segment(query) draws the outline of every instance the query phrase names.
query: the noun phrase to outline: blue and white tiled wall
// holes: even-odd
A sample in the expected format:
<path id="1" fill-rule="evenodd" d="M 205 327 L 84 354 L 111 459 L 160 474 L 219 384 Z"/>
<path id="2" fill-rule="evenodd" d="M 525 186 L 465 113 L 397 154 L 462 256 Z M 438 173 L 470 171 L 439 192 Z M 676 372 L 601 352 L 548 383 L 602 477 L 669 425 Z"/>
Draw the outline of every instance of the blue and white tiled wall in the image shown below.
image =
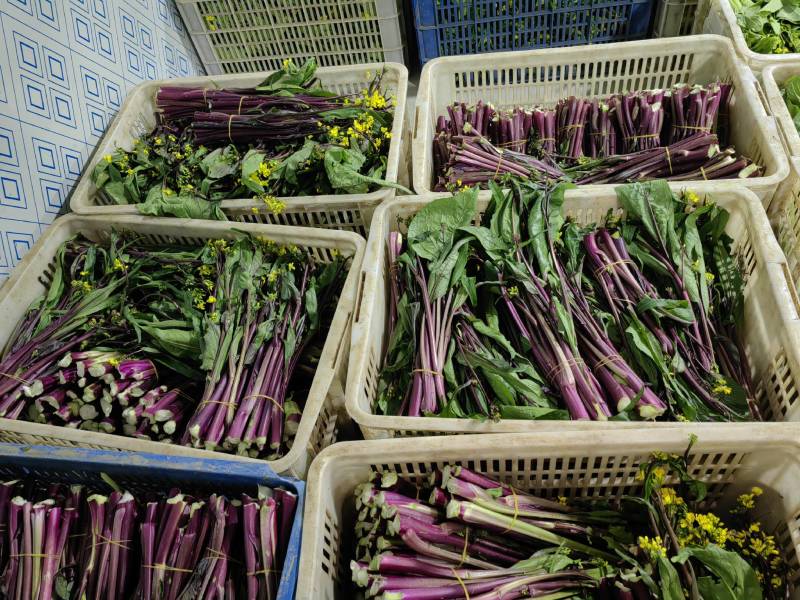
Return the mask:
<path id="1" fill-rule="evenodd" d="M 172 0 L 0 0 L 0 141 L 0 282 L 4 279 L 57 214 L 101 135 L 118 110 L 128 90 L 143 80 L 187 76 L 203 72 Z"/>

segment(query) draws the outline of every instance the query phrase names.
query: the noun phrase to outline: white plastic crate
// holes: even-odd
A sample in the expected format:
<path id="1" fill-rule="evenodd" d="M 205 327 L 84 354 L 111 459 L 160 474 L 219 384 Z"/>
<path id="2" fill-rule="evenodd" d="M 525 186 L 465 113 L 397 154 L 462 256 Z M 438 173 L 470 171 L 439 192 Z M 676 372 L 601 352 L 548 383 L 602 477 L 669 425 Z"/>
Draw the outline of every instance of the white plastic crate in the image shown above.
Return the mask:
<path id="1" fill-rule="evenodd" d="M 685 36 L 693 33 L 698 12 L 698 6 L 699 0 L 660 0 L 657 7 L 653 31 L 653 38 Z"/>
<path id="2" fill-rule="evenodd" d="M 314 57 L 322 67 L 373 62 L 404 62 L 401 12 L 398 0 L 177 0 L 177 6 L 201 60 L 208 74 L 244 73 L 278 69 L 285 58 L 300 61 Z"/>
<path id="3" fill-rule="evenodd" d="M 768 531 L 774 531 L 784 557 L 793 571 L 793 600 L 799 600 L 797 573 L 800 544 L 800 461 L 800 448 L 796 431 L 773 425 L 739 425 L 705 426 L 697 425 L 654 431 L 590 432 L 570 437 L 567 445 L 563 434 L 469 436 L 420 439 L 410 445 L 406 439 L 336 444 L 319 455 L 309 472 L 300 563 L 297 599 L 340 600 L 352 597 L 347 594 L 355 523 L 354 488 L 369 479 L 371 472 L 393 471 L 418 483 L 435 469 L 454 462 L 514 486 L 547 497 L 619 497 L 637 491 L 642 485 L 636 478 L 640 465 L 654 451 L 684 453 L 690 431 L 698 436 L 689 458 L 689 473 L 708 485 L 707 509 L 730 507 L 738 496 L 757 484 L 764 490 L 756 514 Z"/>
<path id="4" fill-rule="evenodd" d="M 800 158 L 794 158 L 792 162 L 789 176 L 781 184 L 769 208 L 769 217 L 780 245 L 785 253 L 787 261 L 787 274 L 791 283 L 790 288 L 796 306 L 800 307 L 797 295 L 797 285 L 800 280 Z"/>
<path id="5" fill-rule="evenodd" d="M 702 27 L 702 33 L 722 35 L 732 40 L 737 53 L 750 67 L 758 75 L 766 67 L 772 64 L 784 64 L 792 62 L 797 62 L 800 58 L 800 53 L 774 54 L 763 54 L 752 51 L 748 46 L 737 22 L 735 14 L 728 0 L 710 0 L 710 7 Z"/>
<path id="6" fill-rule="evenodd" d="M 330 261 L 333 249 L 352 259 L 309 391 L 292 448 L 280 459 L 266 462 L 275 472 L 303 478 L 313 457 L 321 450 L 335 441 L 342 404 L 352 317 L 365 245 L 363 238 L 350 232 L 266 225 L 238 224 L 236 229 L 271 239 L 281 244 L 295 244 L 320 261 Z M 142 235 L 150 243 L 204 244 L 207 239 L 233 239 L 238 235 L 228 224 L 211 221 L 130 216 L 113 217 L 105 216 L 87 217 L 71 215 L 57 219 L 45 232 L 17 266 L 0 291 L 0 346 L 4 345 L 31 303 L 44 292 L 52 274 L 53 260 L 62 243 L 80 233 L 91 239 L 102 240 L 114 229 L 132 231 Z M 122 436 L 0 418 L 0 442 L 113 449 L 202 458 L 226 458 L 264 463 L 255 459 Z"/>
<path id="7" fill-rule="evenodd" d="M 90 176 L 98 162 L 118 148 L 130 151 L 136 138 L 151 131 L 155 127 L 156 93 L 161 86 L 224 88 L 248 88 L 261 83 L 270 73 L 263 72 L 249 74 L 212 77 L 197 77 L 145 82 L 135 87 L 128 95 L 123 105 L 98 145 L 71 197 L 70 206 L 75 213 L 86 215 L 108 214 L 119 215 L 139 215 L 136 205 L 119 205 L 98 192 Z M 281 214 L 275 216 L 264 209 L 263 203 L 252 199 L 224 200 L 220 205 L 229 218 L 249 222 L 319 227 L 348 230 L 364 234 L 369 225 L 373 209 L 385 199 L 394 196 L 394 188 L 381 188 L 365 194 L 340 194 L 279 198 L 287 206 Z M 389 181 L 397 181 L 403 130 L 408 72 L 402 64 L 387 63 L 336 67 L 320 67 L 316 74 L 322 84 L 335 92 L 345 94 L 359 93 L 367 83 L 366 73 L 385 69 L 383 82 L 387 95 L 394 95 L 394 112 L 385 178 Z M 259 214 L 252 214 L 252 207 L 261 208 Z"/>
<path id="8" fill-rule="evenodd" d="M 543 106 L 554 106 L 559 99 L 572 95 L 591 98 L 632 91 L 669 87 L 678 83 L 706 84 L 714 82 L 729 82 L 733 84 L 730 113 L 732 142 L 737 150 L 767 169 L 762 176 L 737 181 L 741 185 L 754 191 L 767 203 L 779 182 L 786 176 L 788 168 L 773 119 L 768 117 L 756 91 L 757 80 L 742 61 L 737 58 L 730 40 L 717 36 L 690 36 L 593 46 L 501 53 L 435 59 L 426 64 L 422 72 L 415 116 L 415 127 L 412 145 L 414 190 L 419 194 L 431 192 L 433 181 L 432 143 L 437 116 L 446 114 L 446 107 L 455 102 L 475 103 L 480 99 L 499 108 Z M 696 182 L 675 182 L 672 187 L 679 189 Z M 724 185 L 723 180 L 715 180 L 707 185 Z M 584 186 L 599 189 L 609 185 Z"/>
<path id="9" fill-rule="evenodd" d="M 724 192 L 715 189 L 712 197 L 732 214 L 725 230 L 734 239 L 733 250 L 738 256 L 745 275 L 743 343 L 750 361 L 756 398 L 765 419 L 773 421 L 800 421 L 800 320 L 787 279 L 785 258 L 772 232 L 765 212 L 756 196 L 749 191 L 732 188 Z M 346 391 L 346 407 L 351 418 L 357 423 L 367 440 L 398 436 L 443 435 L 447 434 L 533 432 L 558 430 L 564 432 L 648 428 L 654 431 L 675 424 L 668 422 L 646 423 L 638 422 L 517 420 L 505 419 L 501 421 L 432 417 L 388 416 L 374 413 L 373 408 L 387 344 L 386 328 L 388 291 L 386 245 L 389 232 L 397 230 L 405 231 L 404 223 L 435 196 L 396 198 L 381 206 L 375 213 L 362 269 L 363 287 L 356 308 Z M 581 224 L 601 221 L 610 209 L 622 214 L 614 189 L 610 187 L 604 193 L 581 189 L 567 191 L 564 210 Z M 490 192 L 482 192 L 477 209 L 482 213 L 490 197 Z M 693 188 L 701 196 L 708 190 Z"/>
<path id="10" fill-rule="evenodd" d="M 794 123 L 781 93 L 781 87 L 791 76 L 800 76 L 800 54 L 796 60 L 789 63 L 767 66 L 762 72 L 761 77 L 770 112 L 776 120 L 786 148 L 791 157 L 800 157 L 800 135 Z"/>

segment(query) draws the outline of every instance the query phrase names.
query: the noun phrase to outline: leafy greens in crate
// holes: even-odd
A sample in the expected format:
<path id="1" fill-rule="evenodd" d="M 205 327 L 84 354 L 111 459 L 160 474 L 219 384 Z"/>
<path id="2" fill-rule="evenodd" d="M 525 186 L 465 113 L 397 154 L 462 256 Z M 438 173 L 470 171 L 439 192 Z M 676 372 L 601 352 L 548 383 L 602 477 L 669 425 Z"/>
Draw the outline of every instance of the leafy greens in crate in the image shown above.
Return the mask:
<path id="1" fill-rule="evenodd" d="M 477 190 L 468 190 L 431 202 L 410 219 L 406 241 L 397 230 L 389 234 L 388 346 L 376 396 L 376 412 L 391 415 L 497 419 L 671 419 L 699 421 L 736 421 L 760 417 L 754 404 L 749 368 L 736 330 L 743 317 L 743 278 L 730 249 L 732 240 L 725 234 L 728 212 L 689 191 L 676 198 L 664 181 L 622 186 L 616 191 L 627 217 L 584 226 L 562 215 L 565 184 L 552 188 L 512 181 L 509 193 L 495 186 L 480 226 L 475 224 Z"/>
<path id="2" fill-rule="evenodd" d="M 6 344 L 0 364 L 5 377 L 0 387 L 0 417 L 149 439 L 263 458 L 281 457 L 290 446 L 301 415 L 303 388 L 299 379 L 311 379 L 321 348 L 320 337 L 332 315 L 346 272 L 345 261 L 338 256 L 328 264 L 319 263 L 296 246 L 283 247 L 271 241 L 243 235 L 231 241 L 219 238 L 201 246 L 149 245 L 133 234 L 115 233 L 104 243 L 78 237 L 63 244 L 57 255 L 54 274 L 45 295 L 35 301 Z"/>
<path id="3" fill-rule="evenodd" d="M 119 149 L 100 160 L 91 175 L 99 193 L 113 204 L 136 204 L 141 214 L 213 219 L 225 219 L 218 202 L 229 199 L 256 198 L 265 205 L 251 209 L 256 213 L 262 210 L 278 213 L 284 208 L 278 197 L 365 193 L 381 186 L 398 186 L 384 180 L 393 117 L 392 98 L 384 96 L 381 86 L 382 73 L 375 74 L 358 94 L 340 95 L 323 88 L 315 78 L 316 64 L 312 59 L 299 68 L 289 61 L 256 88 L 231 90 L 175 87 L 160 87 L 157 98 L 157 128 L 134 141 L 132 150 Z"/>
<path id="4" fill-rule="evenodd" d="M 800 53 L 800 5 L 794 0 L 723 0 L 729 1 L 736 17 L 736 21 L 742 31 L 746 44 L 752 51 L 763 54 L 777 54 Z"/>
<path id="5" fill-rule="evenodd" d="M 655 452 L 649 461 L 639 466 L 640 487 L 635 494 L 611 501 L 602 498 L 580 499 L 548 499 L 517 489 L 459 465 L 445 465 L 419 486 L 391 472 L 374 473 L 371 481 L 355 488 L 357 519 L 352 578 L 363 597 L 391 600 L 439 598 L 493 600 L 525 598 L 595 598 L 605 600 L 751 600 L 788 598 L 787 566 L 780 553 L 776 537 L 766 530 L 753 511 L 764 491 L 758 486 L 739 496 L 736 503 L 729 511 L 707 509 L 705 484 L 690 476 L 685 456 Z"/>
<path id="6" fill-rule="evenodd" d="M 781 87 L 783 97 L 790 115 L 792 118 L 796 129 L 800 134 L 800 75 L 795 75 L 786 80 Z"/>

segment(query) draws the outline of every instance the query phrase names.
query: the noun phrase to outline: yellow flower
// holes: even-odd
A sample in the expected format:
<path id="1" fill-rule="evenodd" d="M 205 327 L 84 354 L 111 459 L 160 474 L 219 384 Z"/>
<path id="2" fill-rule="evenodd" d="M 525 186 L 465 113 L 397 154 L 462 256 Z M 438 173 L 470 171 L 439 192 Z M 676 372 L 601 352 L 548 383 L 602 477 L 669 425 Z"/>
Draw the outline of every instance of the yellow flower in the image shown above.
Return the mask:
<path id="1" fill-rule="evenodd" d="M 656 535 L 653 539 L 648 536 L 639 536 L 637 540 L 638 546 L 652 558 L 650 559 L 655 559 L 659 557 L 666 558 L 667 553 L 660 537 Z"/>
<path id="2" fill-rule="evenodd" d="M 261 162 L 258 168 L 258 174 L 264 179 L 269 178 L 272 173 L 272 169 L 270 167 L 267 163 Z"/>
<path id="3" fill-rule="evenodd" d="M 277 293 L 275 292 L 273 292 L 267 295 L 267 299 L 272 302 L 276 301 L 277 297 Z"/>
<path id="4" fill-rule="evenodd" d="M 684 192 L 684 197 L 686 200 L 692 204 L 695 204 L 699 203 L 700 199 L 698 195 L 694 191 L 688 190 Z"/>
<path id="5" fill-rule="evenodd" d="M 213 311 L 209 316 L 212 322 L 216 323 L 219 319 L 219 314 L 217 311 Z"/>
<path id="6" fill-rule="evenodd" d="M 270 195 L 266 195 L 262 198 L 270 212 L 275 214 L 279 214 L 285 209 L 285 204 L 279 200 L 274 196 Z"/>
<path id="7" fill-rule="evenodd" d="M 80 271 L 80 275 L 85 277 L 86 276 L 89 274 L 89 271 L 85 270 L 81 270 L 83 271 Z"/>
<path id="8" fill-rule="evenodd" d="M 684 500 L 671 488 L 661 488 L 660 493 L 662 501 L 665 506 L 679 506 L 684 504 Z"/>
<path id="9" fill-rule="evenodd" d="M 184 155 L 179 152 L 174 152 L 173 155 L 175 159 L 180 160 L 184 158 Z"/>
<path id="10" fill-rule="evenodd" d="M 205 309 L 205 303 L 202 299 L 195 301 L 195 305 L 197 308 L 202 310 Z"/>
<path id="11" fill-rule="evenodd" d="M 172 135 L 174 134 L 169 134 L 168 136 L 168 140 L 172 142 L 176 142 L 177 140 L 176 136 Z"/>
<path id="12" fill-rule="evenodd" d="M 203 285 L 209 290 L 213 289 L 215 283 L 210 280 L 204 279 L 203 281 Z"/>
<path id="13" fill-rule="evenodd" d="M 293 262 L 289 262 L 287 265 L 287 267 L 288 271 L 292 272 L 295 270 L 295 266 Z"/>
<path id="14" fill-rule="evenodd" d="M 284 59 L 282 63 L 282 67 L 285 71 L 286 70 L 292 65 L 292 60 L 290 59 Z"/>
<path id="15" fill-rule="evenodd" d="M 135 173 L 134 169 L 129 168 L 126 170 L 126 174 L 131 175 L 133 175 Z"/>
<path id="16" fill-rule="evenodd" d="M 207 303 L 212 304 L 216 303 L 217 301 L 217 300 L 214 295 L 209 295 L 207 299 L 206 300 Z"/>
<path id="17" fill-rule="evenodd" d="M 714 281 L 715 277 L 713 273 L 707 272 L 706 271 L 705 276 L 706 280 L 710 283 Z"/>
<path id="18" fill-rule="evenodd" d="M 559 496 L 557 499 L 559 504 L 563 506 L 566 506 L 567 504 L 567 498 L 563 496 Z"/>
<path id="19" fill-rule="evenodd" d="M 208 30 L 213 32 L 217 30 L 216 19 L 216 17 L 212 15 L 207 15 L 204 17 L 207 25 Z"/>
<path id="20" fill-rule="evenodd" d="M 662 467 L 656 467 L 651 471 L 652 475 L 655 482 L 659 485 L 663 482 L 666 475 L 666 470 Z"/>
<path id="21" fill-rule="evenodd" d="M 208 265 L 202 265 L 199 270 L 200 275 L 206 276 L 211 274 L 212 272 L 212 267 Z"/>
<path id="22" fill-rule="evenodd" d="M 127 269 L 127 265 L 121 260 L 119 258 L 115 258 L 114 263 L 114 271 L 124 271 Z"/>
<path id="23" fill-rule="evenodd" d="M 173 192 L 170 188 L 163 188 L 163 190 L 162 191 L 164 196 L 169 196 L 174 194 L 174 190 Z"/>
<path id="24" fill-rule="evenodd" d="M 518 296 L 519 292 L 518 288 L 516 286 L 512 286 L 507 289 L 508 296 L 512 298 Z"/>
<path id="25" fill-rule="evenodd" d="M 160 137 L 156 137 L 154 140 L 154 144 L 158 146 L 163 144 L 163 139 Z"/>
<path id="26" fill-rule="evenodd" d="M 113 367 L 115 367 L 119 365 L 120 364 L 120 360 L 117 358 L 116 358 L 113 357 L 108 360 L 108 364 Z"/>
<path id="27" fill-rule="evenodd" d="M 755 487 L 751 488 L 751 493 L 755 496 L 759 496 L 763 494 L 763 489 L 757 486 L 753 486 Z"/>
<path id="28" fill-rule="evenodd" d="M 252 207 L 251 210 L 252 213 L 255 214 L 259 214 L 259 208 L 257 207 Z"/>
<path id="29" fill-rule="evenodd" d="M 723 379 L 719 379 L 716 383 L 714 387 L 712 388 L 712 392 L 716 394 L 731 395 L 733 391 L 731 387 L 727 385 Z"/>
<path id="30" fill-rule="evenodd" d="M 113 160 L 113 158 L 111 154 L 108 154 L 103 157 L 103 158 L 106 162 L 110 164 Z"/>

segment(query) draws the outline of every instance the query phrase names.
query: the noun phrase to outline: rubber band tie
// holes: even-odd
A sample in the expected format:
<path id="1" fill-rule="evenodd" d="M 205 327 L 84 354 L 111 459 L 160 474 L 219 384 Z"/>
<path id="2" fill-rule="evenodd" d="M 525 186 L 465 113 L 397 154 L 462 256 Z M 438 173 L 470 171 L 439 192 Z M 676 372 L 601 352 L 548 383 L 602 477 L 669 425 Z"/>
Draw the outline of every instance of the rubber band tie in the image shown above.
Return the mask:
<path id="1" fill-rule="evenodd" d="M 264 569 L 246 573 L 246 576 L 263 575 L 268 575 L 271 573 L 281 573 L 281 570 L 265 569 L 267 568 Z"/>
<path id="2" fill-rule="evenodd" d="M 414 373 L 418 373 L 429 374 L 435 376 L 440 376 L 443 374 L 439 371 L 435 371 L 427 369 L 421 368 L 417 368 L 412 371 L 412 375 Z"/>
<path id="3" fill-rule="evenodd" d="M 673 174 L 673 169 L 671 161 L 671 155 L 669 149 L 669 147 L 664 147 L 669 168 L 670 174 Z"/>
<path id="4" fill-rule="evenodd" d="M 557 140 L 553 137 L 542 137 L 538 139 L 541 141 L 551 141 L 555 142 Z"/>
<path id="5" fill-rule="evenodd" d="M 238 110 L 238 114 L 241 115 L 241 110 L 243 101 L 245 100 L 246 96 L 241 96 L 239 101 Z"/>
<path id="6" fill-rule="evenodd" d="M 276 399 L 272 397 L 267 395 L 257 394 L 253 394 L 244 397 L 241 401 L 251 398 L 263 398 L 271 401 L 277 409 L 279 409 L 282 413 L 284 409 L 280 406 Z"/>
<path id="7" fill-rule="evenodd" d="M 614 363 L 621 360 L 621 357 L 618 355 L 607 355 L 600 359 L 594 367 L 595 372 L 596 371 L 606 366 Z"/>
<path id="8" fill-rule="evenodd" d="M 466 599 L 466 600 L 470 600 L 470 596 L 466 586 L 462 579 L 456 574 L 455 570 L 453 570 L 453 574 L 455 578 L 461 587 L 463 592 Z"/>
<path id="9" fill-rule="evenodd" d="M 115 545 L 123 549 L 127 550 L 131 549 L 124 544 L 128 543 L 132 540 L 115 540 L 104 536 L 98 533 L 97 535 L 102 541 L 98 544 L 94 545 L 108 544 Z"/>
<path id="10" fill-rule="evenodd" d="M 570 131 L 570 130 L 575 129 L 581 128 L 585 125 L 582 123 L 576 123 L 559 128 L 559 132 Z"/>
<path id="11" fill-rule="evenodd" d="M 226 401 L 210 400 L 205 400 L 200 403 L 200 407 L 206 404 L 214 404 L 227 405 L 229 406 L 234 404 L 233 400 Z"/>
<path id="12" fill-rule="evenodd" d="M 206 550 L 211 556 L 211 558 L 219 559 L 223 558 L 228 560 L 229 556 L 228 555 L 218 550 L 211 548 L 210 548 Z"/>
<path id="13" fill-rule="evenodd" d="M 708 180 L 708 178 L 705 171 L 703 167 L 701 165 L 700 170 L 704 180 Z"/>
<path id="14" fill-rule="evenodd" d="M 49 554 L 35 553 L 22 553 L 18 554 L 10 554 L 8 558 L 20 558 L 24 557 L 41 558 L 60 558 L 60 555 Z"/>
<path id="15" fill-rule="evenodd" d="M 29 381 L 8 373 L 2 372 L 0 372 L 0 376 L 9 378 L 17 381 L 22 383 L 26 385 L 31 385 L 32 382 Z"/>
<path id="16" fill-rule="evenodd" d="M 162 569 L 166 571 L 180 572 L 185 573 L 192 573 L 195 571 L 192 569 L 188 569 L 173 567 L 163 564 L 154 564 L 150 565 L 143 565 L 143 568 L 148 569 Z"/>
<path id="17" fill-rule="evenodd" d="M 513 487 L 509 486 L 514 502 L 514 512 L 512 520 L 507 529 L 506 529 L 501 533 L 506 533 L 511 530 L 514 525 L 515 525 L 519 515 L 519 500 L 515 490 Z"/>
<path id="18" fill-rule="evenodd" d="M 710 126 L 703 126 L 681 125 L 676 125 L 673 127 L 680 129 L 688 130 L 701 131 L 709 132 L 711 128 Z"/>
<path id="19" fill-rule="evenodd" d="M 231 143 L 233 143 L 232 137 L 231 134 L 231 129 L 232 121 L 234 116 L 232 113 L 230 116 L 229 114 L 228 125 L 228 136 Z"/>
<path id="20" fill-rule="evenodd" d="M 623 139 L 628 140 L 651 139 L 660 137 L 660 133 L 655 133 L 651 134 L 648 134 L 636 135 L 628 137 L 624 137 Z"/>
<path id="21" fill-rule="evenodd" d="M 552 379 L 556 375 L 565 370 L 565 369 L 560 363 L 553 366 L 554 367 L 548 371 L 548 378 Z M 580 359 L 575 359 L 574 357 L 566 361 L 567 367 L 572 366 L 578 366 L 584 362 Z M 513 487 L 512 492 L 513 494 Z"/>
<path id="22" fill-rule="evenodd" d="M 502 158 L 500 157 L 498 157 L 497 167 L 494 175 L 494 179 L 498 177 L 502 164 L 501 166 Z"/>
<path id="23" fill-rule="evenodd" d="M 466 560 L 467 556 L 468 545 L 469 539 L 469 527 L 465 528 L 465 533 L 464 544 L 462 550 L 460 561 L 456 567 L 461 567 Z"/>
<path id="24" fill-rule="evenodd" d="M 628 264 L 633 264 L 633 261 L 628 259 L 622 259 L 607 264 L 600 267 L 594 271 L 595 278 L 600 276 L 603 272 L 611 273 L 617 265 Z"/>

